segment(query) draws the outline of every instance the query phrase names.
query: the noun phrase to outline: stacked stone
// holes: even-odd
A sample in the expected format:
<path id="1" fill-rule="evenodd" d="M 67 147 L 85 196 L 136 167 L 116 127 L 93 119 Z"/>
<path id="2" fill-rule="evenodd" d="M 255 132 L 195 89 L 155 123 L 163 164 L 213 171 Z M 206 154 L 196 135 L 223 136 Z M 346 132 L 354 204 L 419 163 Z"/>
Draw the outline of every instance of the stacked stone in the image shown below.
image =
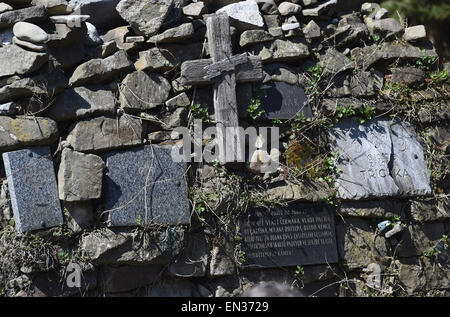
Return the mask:
<path id="1" fill-rule="evenodd" d="M 144 286 L 141 295 L 216 296 L 235 296 L 263 275 L 287 281 L 293 275 L 275 269 L 259 274 L 241 273 L 236 285 L 227 278 L 236 272 L 235 264 L 227 255 L 235 251 L 231 246 L 207 245 L 206 235 L 202 228 L 190 232 L 177 224 L 189 224 L 187 217 L 165 222 L 170 228 L 155 233 L 152 243 L 140 246 L 137 231 L 127 228 L 99 229 L 99 216 L 93 210 L 105 210 L 109 202 L 115 200 L 104 188 L 109 185 L 116 193 L 128 191 L 114 183 L 134 159 L 149 152 L 148 144 L 175 145 L 180 137 L 170 132 L 188 124 L 190 104 L 199 103 L 213 113 L 213 88 L 185 86 L 179 70 L 183 62 L 209 57 L 205 20 L 209 13 L 227 14 L 230 18 L 234 55 L 245 52 L 262 58 L 265 82 L 280 93 L 297 92 L 295 96 L 306 96 L 311 67 L 320 63 L 327 81 L 318 104 L 330 117 L 336 113 L 340 105 L 350 105 L 356 110 L 369 103 L 379 116 L 389 110 L 390 100 L 380 96 L 387 82 L 417 87 L 412 97 L 424 104 L 431 100 L 441 100 L 442 108 L 431 112 L 419 109 L 419 121 L 433 129 L 434 140 L 442 147 L 448 146 L 449 120 L 448 97 L 431 90 L 420 90 L 427 74 L 415 66 L 417 62 L 437 55 L 422 26 L 404 27 L 377 4 L 367 2 L 356 12 L 341 12 L 339 0 L 209 0 L 199 1 L 177 0 L 4 0 L 0 5 L 0 149 L 6 161 L 14 160 L 9 152 L 18 150 L 17 157 L 34 157 L 32 147 L 43 146 L 47 157 L 56 152 L 58 156 L 54 161 L 58 186 L 56 195 L 63 208 L 55 207 L 51 212 L 60 213 L 65 210 L 64 217 L 50 218 L 53 222 L 37 220 L 36 226 L 16 225 L 19 231 L 34 231 L 56 226 L 64 221 L 80 240 L 79 247 L 92 265 L 89 269 L 91 279 L 82 286 L 94 294 L 111 293 L 124 294 Z M 448 291 L 448 270 L 433 271 L 431 261 L 423 255 L 449 231 L 448 201 L 416 199 L 416 195 L 429 195 L 432 187 L 426 186 L 422 193 L 404 191 L 394 197 L 368 195 L 355 200 L 349 199 L 337 210 L 344 218 L 336 217 L 338 249 L 345 271 L 355 274 L 381 258 L 399 254 L 400 279 L 409 292 Z M 319 182 L 296 184 L 285 182 L 282 174 L 277 176 L 265 193 L 274 200 L 317 202 L 330 195 L 333 190 Z M 380 220 L 398 216 L 410 220 L 407 231 L 411 233 L 393 252 L 388 242 L 373 239 L 374 228 Z M 304 282 L 319 290 L 320 283 L 329 282 L 335 277 L 326 265 L 306 267 Z M 240 83 L 237 87 L 240 122 L 245 127 L 251 121 L 246 111 L 256 84 Z M 60 295 L 39 276 L 38 271 L 26 271 L 32 277 L 36 294 Z M 160 279 L 160 272 L 167 267 L 169 271 L 160 284 L 147 286 Z M 97 272 L 103 274 L 103 289 L 97 288 Z M 448 176 L 444 176 L 441 188 L 448 194 Z M 138 219 L 118 219 L 128 225 Z M 146 165 L 146 159 L 136 160 L 135 165 Z M 338 290 L 331 287 L 326 295 L 334 295 Z M 73 294 L 73 290 L 64 289 L 63 295 Z M 8 192 L 2 185 L 1 199 Z M 189 277 L 206 277 L 202 282 Z M 288 148 L 289 139 L 280 140 Z M 205 166 L 203 172 L 207 173 L 212 166 Z M 312 118 L 314 114 L 311 109 L 306 114 Z M 171 197 L 179 205 L 185 202 Z"/>

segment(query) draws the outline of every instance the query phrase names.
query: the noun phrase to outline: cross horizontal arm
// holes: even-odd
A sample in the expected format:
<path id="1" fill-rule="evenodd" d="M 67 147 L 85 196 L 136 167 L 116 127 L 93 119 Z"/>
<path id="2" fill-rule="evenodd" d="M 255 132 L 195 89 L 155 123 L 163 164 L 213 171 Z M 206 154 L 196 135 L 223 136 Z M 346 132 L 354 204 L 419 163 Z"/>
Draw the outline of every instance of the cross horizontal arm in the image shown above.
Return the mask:
<path id="1" fill-rule="evenodd" d="M 213 83 L 213 79 L 207 77 L 207 72 L 204 68 L 213 65 L 212 59 L 204 59 L 200 60 L 185 61 L 181 66 L 181 83 L 184 85 L 204 85 Z M 236 81 L 240 83 L 246 82 L 263 81 L 263 75 L 261 58 L 257 56 L 249 56 L 247 62 L 243 64 L 237 65 L 235 69 L 236 73 Z"/>
<path id="2" fill-rule="evenodd" d="M 223 72 L 236 70 L 235 69 L 237 65 L 240 65 L 245 63 L 248 61 L 248 57 L 247 53 L 243 53 L 243 54 L 233 56 L 229 58 L 224 59 L 218 62 L 204 67 L 206 74 L 205 78 L 210 79 L 220 76 Z"/>

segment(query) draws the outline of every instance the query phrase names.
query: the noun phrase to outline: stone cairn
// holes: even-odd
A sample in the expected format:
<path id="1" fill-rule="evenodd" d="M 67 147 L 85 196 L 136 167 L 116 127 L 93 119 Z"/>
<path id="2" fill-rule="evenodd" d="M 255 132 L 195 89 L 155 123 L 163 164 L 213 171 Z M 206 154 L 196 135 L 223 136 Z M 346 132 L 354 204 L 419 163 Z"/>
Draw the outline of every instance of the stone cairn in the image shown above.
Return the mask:
<path id="1" fill-rule="evenodd" d="M 388 16 L 388 12 L 373 2 L 350 8 L 353 1 L 323 0 L 139 0 L 0 0 L 0 151 L 3 155 L 0 226 L 0 296 L 58 296 L 111 294 L 145 296 L 238 296 L 260 281 L 282 281 L 303 289 L 302 294 L 322 296 L 352 296 L 404 294 L 449 295 L 450 284 L 448 247 L 449 219 L 449 64 L 441 65 L 423 26 L 407 26 Z M 270 264 L 265 268 L 244 269 L 245 255 L 234 242 L 242 240 L 238 228 L 219 217 L 237 212 L 235 190 L 240 182 L 215 165 L 173 164 L 167 149 L 178 145 L 180 136 L 171 132 L 177 127 L 187 127 L 195 117 L 214 123 L 213 86 L 187 83 L 184 62 L 210 58 L 206 19 L 215 14 L 229 16 L 233 55 L 245 53 L 262 64 L 261 82 L 242 82 L 238 73 L 236 90 L 240 126 L 280 125 L 281 137 L 278 156 L 283 163 L 276 173 L 259 174 L 258 164 L 248 164 L 235 172 L 258 181 L 260 202 L 286 204 L 299 201 L 312 204 L 330 203 L 336 239 L 332 239 L 339 263 L 316 262 L 297 269 L 290 260 L 284 269 Z M 334 160 L 323 175 L 293 180 L 292 169 L 300 170 L 327 152 Z M 212 213 L 229 238 L 205 225 Z M 392 229 L 385 237 L 380 222 L 388 220 Z M 267 96 L 254 93 L 266 84 Z M 304 145 L 311 139 L 314 147 Z M 28 244 L 33 251 L 23 251 Z"/>

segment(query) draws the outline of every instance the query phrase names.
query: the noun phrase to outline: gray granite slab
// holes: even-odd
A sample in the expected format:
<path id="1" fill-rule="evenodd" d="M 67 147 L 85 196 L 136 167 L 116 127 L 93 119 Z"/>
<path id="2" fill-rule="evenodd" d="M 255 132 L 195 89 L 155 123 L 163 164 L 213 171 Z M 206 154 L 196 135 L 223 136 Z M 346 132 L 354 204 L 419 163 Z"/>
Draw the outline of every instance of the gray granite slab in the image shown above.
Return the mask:
<path id="1" fill-rule="evenodd" d="M 51 153 L 49 147 L 38 147 L 29 149 L 3 153 L 3 157 L 8 183 L 16 228 L 20 233 L 53 227 L 63 223 L 62 213 L 58 196 L 58 191 Z"/>
<path id="2" fill-rule="evenodd" d="M 108 225 L 114 227 L 135 226 L 139 223 L 151 223 L 171 225 L 190 224 L 190 211 L 187 186 L 184 176 L 186 169 L 186 163 L 175 163 L 172 159 L 171 154 L 172 146 L 145 146 L 124 151 L 116 151 L 105 154 L 103 158 L 107 166 L 104 188 L 104 206 L 108 214 Z"/>
<path id="3" fill-rule="evenodd" d="M 336 166 L 342 170 L 336 177 L 336 185 L 339 197 L 343 199 L 356 200 L 378 197 L 399 196 L 427 195 L 431 193 L 429 183 L 429 173 L 424 157 L 423 150 L 413 131 L 407 123 L 393 122 L 388 118 L 384 117 L 368 121 L 362 125 L 353 118 L 344 119 L 329 130 L 329 136 L 332 152 L 337 151 L 340 155 Z"/>
<path id="4" fill-rule="evenodd" d="M 301 203 L 292 205 L 288 207 L 277 207 L 271 210 L 261 209 L 253 210 L 242 215 L 239 220 L 240 230 L 243 239 L 241 247 L 245 254 L 245 260 L 244 267 L 249 268 L 274 267 L 334 263 L 338 262 L 334 217 L 332 210 L 324 204 Z"/>

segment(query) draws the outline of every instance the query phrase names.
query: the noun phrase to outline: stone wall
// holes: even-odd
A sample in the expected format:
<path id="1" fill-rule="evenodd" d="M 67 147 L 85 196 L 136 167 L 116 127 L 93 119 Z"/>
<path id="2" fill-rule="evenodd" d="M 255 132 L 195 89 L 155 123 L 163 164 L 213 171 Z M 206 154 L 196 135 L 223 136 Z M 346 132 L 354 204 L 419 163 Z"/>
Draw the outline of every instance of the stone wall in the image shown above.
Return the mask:
<path id="1" fill-rule="evenodd" d="M 3 155 L 0 226 L 0 296 L 240 296 L 257 283 L 273 281 L 287 284 L 305 296 L 448 296 L 450 287 L 449 252 L 450 211 L 449 194 L 449 65 L 441 65 L 423 26 L 405 26 L 390 17 L 378 4 L 365 3 L 356 11 L 343 11 L 349 8 L 335 0 L 228 0 L 200 1 L 178 0 L 137 1 L 125 0 L 4 0 L 0 7 L 0 151 Z M 205 19 L 218 10 L 229 15 L 233 54 L 248 53 L 262 62 L 262 82 L 238 82 L 236 90 L 241 127 L 275 126 L 280 129 L 279 167 L 274 173 L 261 173 L 261 157 L 274 158 L 273 153 L 259 152 L 259 158 L 245 164 L 172 163 L 167 152 L 180 144 L 180 135 L 171 132 L 178 127 L 191 127 L 196 118 L 206 127 L 214 125 L 213 85 L 188 85 L 182 65 L 186 61 L 210 58 Z M 256 209 L 296 208 L 298 202 L 328 207 L 334 216 L 338 262 L 252 269 L 247 268 L 238 217 Z"/>

